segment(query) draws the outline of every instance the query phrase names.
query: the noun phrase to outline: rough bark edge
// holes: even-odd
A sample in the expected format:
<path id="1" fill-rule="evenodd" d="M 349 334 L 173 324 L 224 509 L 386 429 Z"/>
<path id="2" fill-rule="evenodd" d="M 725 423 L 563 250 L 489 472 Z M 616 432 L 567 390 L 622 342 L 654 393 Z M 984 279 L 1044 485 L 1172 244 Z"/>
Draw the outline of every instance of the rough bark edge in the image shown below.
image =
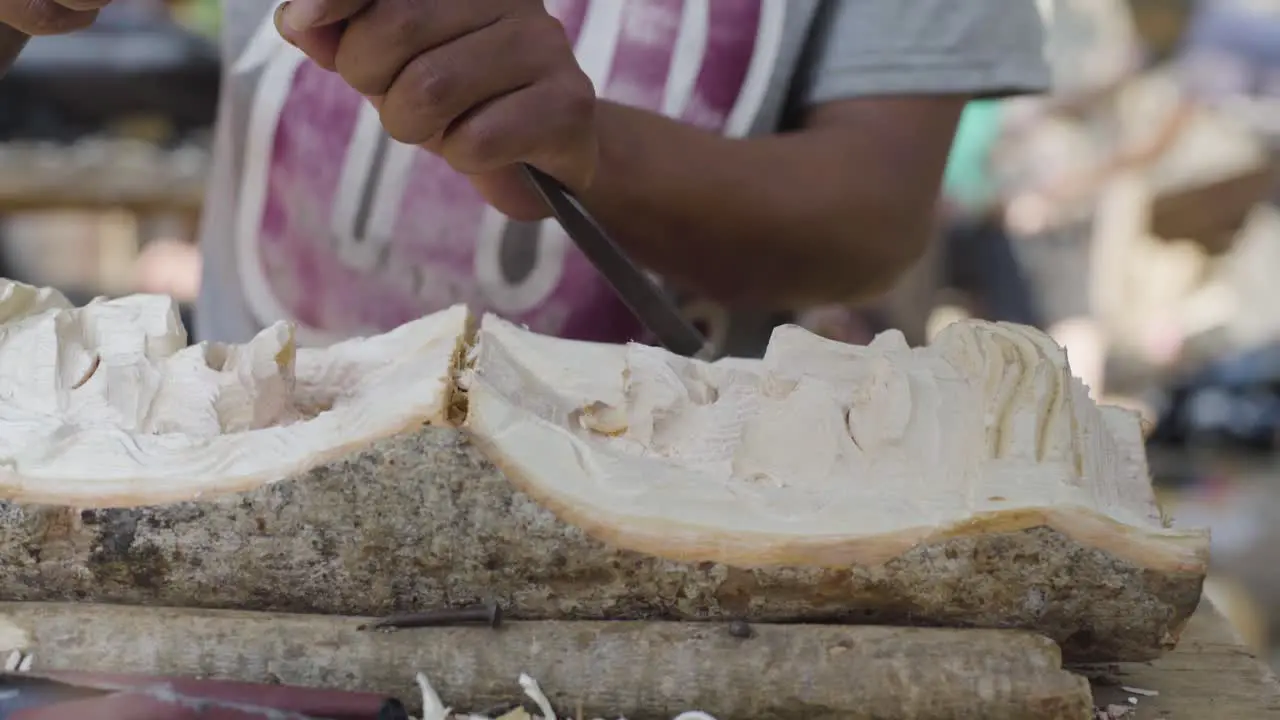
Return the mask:
<path id="1" fill-rule="evenodd" d="M 78 511 L 72 508 L 0 505 L 0 599 L 28 601 L 79 601 L 353 615 L 404 612 L 497 599 L 521 620 L 747 619 L 756 622 L 809 622 L 949 627 L 1021 628 L 1053 638 L 1073 661 L 1149 660 L 1176 646 L 1179 632 L 1200 602 L 1203 574 L 1153 572 L 1084 546 L 1049 528 L 962 537 L 918 546 L 881 567 L 749 569 L 706 563 L 679 563 L 620 549 L 591 537 L 513 487 L 460 432 L 428 428 L 375 444 L 345 460 L 245 494 L 150 508 Z"/>

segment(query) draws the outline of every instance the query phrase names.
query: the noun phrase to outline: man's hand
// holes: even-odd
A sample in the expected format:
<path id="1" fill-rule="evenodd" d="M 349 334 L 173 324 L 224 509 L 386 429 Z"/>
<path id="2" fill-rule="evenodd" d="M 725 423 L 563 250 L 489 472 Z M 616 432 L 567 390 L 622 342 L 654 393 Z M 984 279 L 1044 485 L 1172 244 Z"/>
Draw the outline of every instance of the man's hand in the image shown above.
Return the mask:
<path id="1" fill-rule="evenodd" d="M 542 0 L 291 0 L 279 9 L 275 19 L 281 34 L 321 66 L 337 72 L 350 85 L 373 102 L 388 133 L 400 142 L 422 146 L 444 158 L 455 169 L 467 176 L 493 206 L 516 219 L 542 218 L 548 213 L 517 170 L 520 162 L 532 164 L 581 194 L 590 186 L 598 161 L 594 88 L 574 58 L 572 47 L 560 23 L 547 13 Z M 20 4 L 31 0 L 0 0 Z"/>
<path id="2" fill-rule="evenodd" d="M 92 24 L 96 18 L 100 9 L 109 4 L 112 0 L 0 0 L 0 22 L 32 36 L 64 34 L 85 28 Z"/>

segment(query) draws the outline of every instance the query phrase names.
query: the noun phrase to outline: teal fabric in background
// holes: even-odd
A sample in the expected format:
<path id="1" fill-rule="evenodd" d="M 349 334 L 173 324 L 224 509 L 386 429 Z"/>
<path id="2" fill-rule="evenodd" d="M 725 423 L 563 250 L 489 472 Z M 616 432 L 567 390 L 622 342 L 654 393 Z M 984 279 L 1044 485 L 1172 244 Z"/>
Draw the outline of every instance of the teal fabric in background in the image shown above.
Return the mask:
<path id="1" fill-rule="evenodd" d="M 977 100 L 969 103 L 963 112 L 959 122 L 943 179 L 943 195 L 951 203 L 964 209 L 977 209 L 995 197 L 995 184 L 990 165 L 990 157 L 1000 132 L 1001 114 L 1001 100 Z"/>

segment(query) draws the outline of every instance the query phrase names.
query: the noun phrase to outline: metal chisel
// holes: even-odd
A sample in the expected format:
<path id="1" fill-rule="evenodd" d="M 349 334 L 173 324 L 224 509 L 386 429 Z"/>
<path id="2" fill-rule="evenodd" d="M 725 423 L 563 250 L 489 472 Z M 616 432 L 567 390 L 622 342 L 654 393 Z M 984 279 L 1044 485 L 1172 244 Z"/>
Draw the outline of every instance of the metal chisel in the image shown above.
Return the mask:
<path id="1" fill-rule="evenodd" d="M 649 278 L 608 235 L 570 191 L 552 177 L 526 164 L 524 169 L 531 183 L 549 206 L 569 237 L 611 285 L 624 302 L 665 348 L 676 354 L 706 360 L 712 359 L 714 348 L 701 333 L 688 322 L 658 284 Z"/>
<path id="2" fill-rule="evenodd" d="M 30 39 L 30 36 L 7 25 L 0 24 L 0 78 L 4 77 L 12 66 Z"/>

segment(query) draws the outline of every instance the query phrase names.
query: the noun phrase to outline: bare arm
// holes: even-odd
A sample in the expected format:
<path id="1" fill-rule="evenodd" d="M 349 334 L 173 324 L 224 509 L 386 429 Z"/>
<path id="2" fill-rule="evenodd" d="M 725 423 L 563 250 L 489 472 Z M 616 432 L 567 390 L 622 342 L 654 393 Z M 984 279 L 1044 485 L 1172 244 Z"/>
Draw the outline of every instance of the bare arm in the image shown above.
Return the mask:
<path id="1" fill-rule="evenodd" d="M 774 306 L 792 306 L 865 298 L 887 289 L 923 252 L 929 236 L 944 166 L 966 96 L 938 96 L 849 99 L 817 106 L 797 132 L 744 140 L 728 139 L 646 112 L 602 102 L 597 115 L 601 152 L 596 179 L 584 201 L 636 259 L 675 282 L 724 302 Z"/>
<path id="2" fill-rule="evenodd" d="M 542 0 L 494 0 L 484 3 L 407 3 L 390 0 L 293 0 L 277 12 L 276 22 L 284 37 L 374 102 L 384 127 L 399 142 L 425 146 L 466 175 L 489 203 L 510 217 L 533 220 L 546 212 L 522 180 L 517 164 L 530 163 L 573 188 L 641 263 L 699 293 L 730 303 L 780 307 L 855 300 L 885 290 L 923 251 L 931 228 L 942 174 L 960 113 L 971 95 L 1039 86 L 1044 76 L 1040 15 L 1029 4 L 1004 0 L 832 0 L 815 15 L 790 87 L 792 107 L 809 109 L 800 130 L 764 138 L 730 140 L 651 113 L 597 100 L 561 25 L 548 15 Z"/>

